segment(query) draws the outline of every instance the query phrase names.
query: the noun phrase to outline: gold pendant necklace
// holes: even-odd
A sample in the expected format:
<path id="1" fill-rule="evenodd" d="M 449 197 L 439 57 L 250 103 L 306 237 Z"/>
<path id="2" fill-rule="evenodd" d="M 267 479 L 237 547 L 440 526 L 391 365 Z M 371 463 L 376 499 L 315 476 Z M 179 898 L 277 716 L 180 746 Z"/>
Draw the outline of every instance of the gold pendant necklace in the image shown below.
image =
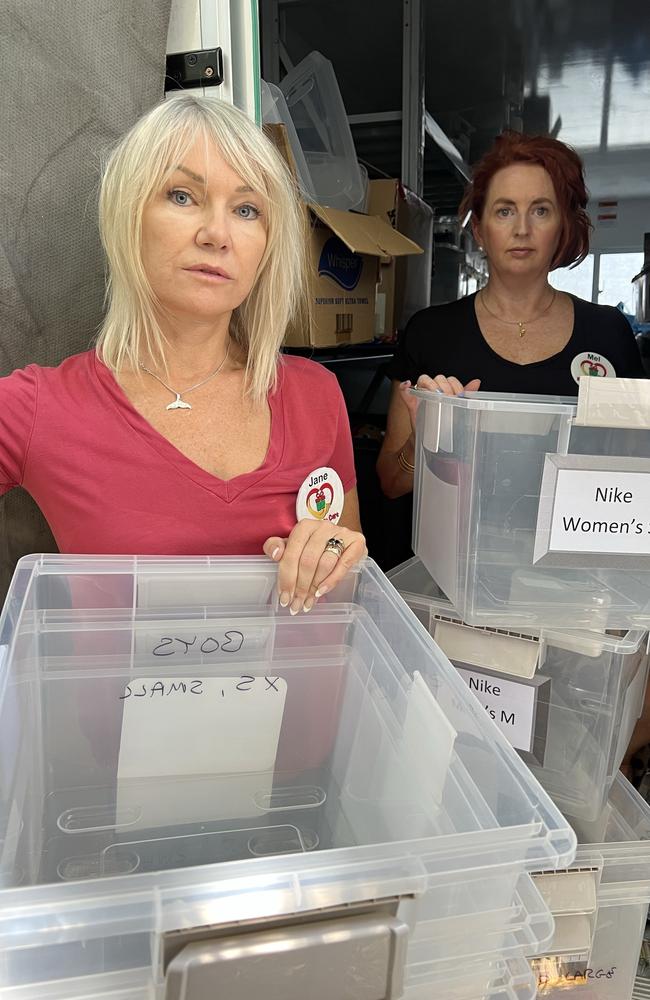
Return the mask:
<path id="1" fill-rule="evenodd" d="M 526 326 L 535 322 L 542 318 L 551 308 L 555 301 L 558 292 L 553 288 L 551 299 L 549 303 L 542 312 L 532 319 L 523 321 L 508 321 L 501 318 L 494 313 L 489 307 L 485 301 L 483 288 L 480 293 L 480 299 L 481 303 L 490 316 L 491 316 L 499 322 L 506 325 L 517 326 L 520 339 L 526 335 Z"/>

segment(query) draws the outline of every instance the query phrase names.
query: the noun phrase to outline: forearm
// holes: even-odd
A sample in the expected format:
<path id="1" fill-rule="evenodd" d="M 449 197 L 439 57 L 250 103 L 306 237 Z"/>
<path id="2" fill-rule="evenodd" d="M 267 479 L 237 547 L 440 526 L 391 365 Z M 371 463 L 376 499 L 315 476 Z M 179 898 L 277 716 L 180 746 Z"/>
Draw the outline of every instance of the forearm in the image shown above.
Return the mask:
<path id="1" fill-rule="evenodd" d="M 360 519 L 359 505 L 356 487 L 345 493 L 343 509 L 341 516 L 338 523 L 341 527 L 345 527 L 353 531 L 361 532 L 362 529 Z"/>
<path id="2" fill-rule="evenodd" d="M 621 767 L 624 771 L 628 771 L 632 758 L 641 748 L 650 743 L 650 684 L 648 684 L 645 691 L 644 700 L 640 716 L 637 722 L 624 758 Z"/>
<path id="3" fill-rule="evenodd" d="M 415 456 L 415 438 L 412 432 L 405 443 L 398 448 L 383 447 L 377 462 L 377 471 L 383 493 L 388 499 L 395 499 L 413 491 Z"/>

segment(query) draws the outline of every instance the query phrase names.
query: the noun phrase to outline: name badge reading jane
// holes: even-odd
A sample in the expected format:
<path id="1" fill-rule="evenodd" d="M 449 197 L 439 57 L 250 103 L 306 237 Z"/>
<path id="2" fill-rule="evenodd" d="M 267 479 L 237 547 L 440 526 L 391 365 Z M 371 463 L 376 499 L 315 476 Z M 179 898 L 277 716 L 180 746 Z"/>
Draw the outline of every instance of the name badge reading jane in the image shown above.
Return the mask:
<path id="1" fill-rule="evenodd" d="M 344 497 L 343 484 L 337 472 L 329 467 L 321 467 L 310 473 L 303 482 L 298 493 L 296 503 L 296 514 L 297 520 L 310 518 L 333 524 L 338 523 L 343 509 Z"/>

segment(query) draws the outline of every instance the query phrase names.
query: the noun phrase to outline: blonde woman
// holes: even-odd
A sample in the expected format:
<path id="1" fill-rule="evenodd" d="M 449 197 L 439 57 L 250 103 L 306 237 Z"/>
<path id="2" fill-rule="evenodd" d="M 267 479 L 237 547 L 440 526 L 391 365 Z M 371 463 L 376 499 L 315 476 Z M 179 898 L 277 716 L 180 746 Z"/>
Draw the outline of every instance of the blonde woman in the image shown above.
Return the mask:
<path id="1" fill-rule="evenodd" d="M 30 366 L 0 380 L 0 493 L 21 484 L 42 508 L 62 552 L 82 553 L 189 554 L 267 554 L 279 563 L 280 601 L 294 613 L 306 610 L 366 553 L 360 530 L 350 430 L 336 378 L 315 363 L 278 354 L 287 324 L 304 306 L 305 224 L 288 171 L 268 139 L 242 113 L 216 99 L 183 94 L 154 108 L 122 139 L 107 163 L 100 192 L 100 227 L 108 264 L 107 309 L 95 349 L 68 359 L 58 369 Z"/>

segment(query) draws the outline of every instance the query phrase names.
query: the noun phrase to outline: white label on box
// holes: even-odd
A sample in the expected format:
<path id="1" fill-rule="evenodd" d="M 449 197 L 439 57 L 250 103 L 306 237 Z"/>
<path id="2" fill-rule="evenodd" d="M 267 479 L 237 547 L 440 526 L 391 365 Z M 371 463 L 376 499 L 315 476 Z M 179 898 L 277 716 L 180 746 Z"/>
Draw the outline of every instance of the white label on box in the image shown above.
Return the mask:
<path id="1" fill-rule="evenodd" d="M 604 472 L 576 469 L 558 469 L 555 490 L 548 551 L 567 552 L 621 554 L 650 554 L 650 474 L 641 472 Z"/>
<path id="2" fill-rule="evenodd" d="M 537 686 L 476 672 L 463 667 L 457 667 L 459 674 L 515 749 L 532 752 L 535 722 L 535 713 L 538 690 Z"/>
<path id="3" fill-rule="evenodd" d="M 146 677 L 133 680 L 126 685 L 122 698 L 124 705 L 120 749 L 118 777 L 145 777 L 177 775 L 273 771 L 287 689 L 286 682 L 283 678 L 242 676 L 195 678 L 186 677 Z"/>
<path id="4" fill-rule="evenodd" d="M 118 815 L 138 815 L 137 827 L 175 824 L 260 814 L 254 799 L 271 791 L 288 683 L 280 677 L 243 675 L 222 677 L 151 676 L 132 679 L 122 693 L 123 713 L 117 781 Z"/>

